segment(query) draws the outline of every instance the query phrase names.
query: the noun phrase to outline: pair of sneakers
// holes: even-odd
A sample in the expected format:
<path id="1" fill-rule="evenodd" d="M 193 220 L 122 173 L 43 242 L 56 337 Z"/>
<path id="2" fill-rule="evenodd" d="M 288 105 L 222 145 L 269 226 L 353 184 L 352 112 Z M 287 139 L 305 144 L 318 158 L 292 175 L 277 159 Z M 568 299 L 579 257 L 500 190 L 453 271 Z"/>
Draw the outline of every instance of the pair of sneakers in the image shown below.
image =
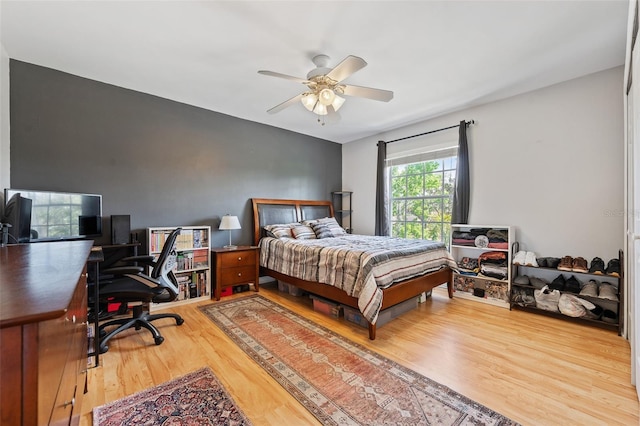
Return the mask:
<path id="1" fill-rule="evenodd" d="M 590 270 L 587 267 L 587 261 L 582 257 L 578 257 L 574 258 L 570 256 L 565 256 L 560 260 L 559 264 L 556 269 L 571 272 L 575 272 L 586 273 Z"/>
<path id="2" fill-rule="evenodd" d="M 565 280 L 564 275 L 560 274 L 549 284 L 549 288 L 555 290 L 559 290 L 565 292 L 569 292 L 577 294 L 581 291 L 581 283 L 573 275 L 569 278 Z"/>
<path id="3" fill-rule="evenodd" d="M 536 260 L 536 256 L 534 252 L 526 251 L 518 251 L 514 257 L 513 262 L 514 265 L 530 266 L 537 267 L 539 266 Z"/>
<path id="4" fill-rule="evenodd" d="M 582 288 L 579 294 L 584 296 L 597 297 L 614 301 L 618 301 L 617 288 L 613 285 L 609 283 L 603 282 L 598 282 L 594 280 L 589 280 Z"/>
<path id="5" fill-rule="evenodd" d="M 620 277 L 620 260 L 616 258 L 611 259 L 607 264 L 606 268 L 603 260 L 598 257 L 594 257 L 591 262 L 590 269 L 587 271 L 591 274 L 601 275 L 605 274 Z"/>

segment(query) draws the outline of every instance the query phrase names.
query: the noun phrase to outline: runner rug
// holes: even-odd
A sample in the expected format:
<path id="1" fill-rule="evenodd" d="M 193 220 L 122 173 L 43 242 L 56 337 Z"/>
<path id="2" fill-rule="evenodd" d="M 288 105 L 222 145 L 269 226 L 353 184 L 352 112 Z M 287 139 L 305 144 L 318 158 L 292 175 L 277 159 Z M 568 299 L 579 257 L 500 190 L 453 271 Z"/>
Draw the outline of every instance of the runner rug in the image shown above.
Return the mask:
<path id="1" fill-rule="evenodd" d="M 517 423 L 475 402 L 432 380 L 400 365 L 305 318 L 259 295 L 249 296 L 199 307 L 203 312 L 322 423 L 326 425 L 513 425 Z"/>
<path id="2" fill-rule="evenodd" d="M 237 406 L 231 397 L 209 368 L 205 367 L 199 370 L 149 389 L 93 409 L 93 424 L 99 426 L 162 425 L 223 425 L 234 426 L 251 425 L 251 423 Z"/>

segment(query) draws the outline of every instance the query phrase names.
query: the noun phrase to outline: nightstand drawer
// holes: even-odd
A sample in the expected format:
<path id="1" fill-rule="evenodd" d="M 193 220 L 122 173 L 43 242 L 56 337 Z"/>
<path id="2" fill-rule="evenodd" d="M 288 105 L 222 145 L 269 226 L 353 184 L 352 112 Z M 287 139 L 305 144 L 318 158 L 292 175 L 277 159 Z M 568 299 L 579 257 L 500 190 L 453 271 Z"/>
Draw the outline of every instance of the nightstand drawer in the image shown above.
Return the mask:
<path id="1" fill-rule="evenodd" d="M 223 253 L 220 257 L 220 267 L 225 268 L 256 265 L 256 250 L 247 250 L 245 251 L 235 251 L 227 253 Z"/>
<path id="2" fill-rule="evenodd" d="M 255 266 L 243 266 L 239 267 L 229 268 L 221 270 L 221 282 L 223 286 L 228 286 L 234 284 L 240 284 L 245 283 L 254 282 L 256 278 Z"/>

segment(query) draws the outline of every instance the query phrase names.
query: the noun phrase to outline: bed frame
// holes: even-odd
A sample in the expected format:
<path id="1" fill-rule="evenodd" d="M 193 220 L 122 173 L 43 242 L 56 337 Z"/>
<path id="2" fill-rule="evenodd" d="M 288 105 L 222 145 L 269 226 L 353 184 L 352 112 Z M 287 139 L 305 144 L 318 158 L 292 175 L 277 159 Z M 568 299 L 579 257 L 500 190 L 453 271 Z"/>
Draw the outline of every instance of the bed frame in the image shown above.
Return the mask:
<path id="1" fill-rule="evenodd" d="M 260 199 L 252 198 L 254 231 L 254 244 L 258 245 L 259 241 L 264 235 L 263 227 L 270 224 L 278 224 L 289 223 L 334 216 L 333 206 L 330 201 L 289 200 L 275 199 Z M 383 290 L 383 299 L 381 309 L 385 309 L 429 291 L 443 283 L 447 283 L 449 297 L 453 298 L 452 273 L 451 269 L 447 267 L 432 273 L 416 278 L 397 283 L 388 288 Z M 306 291 L 345 305 L 358 309 L 358 299 L 349 295 L 341 289 L 326 284 L 298 279 L 266 268 L 260 267 L 261 274 L 270 276 L 296 286 Z M 376 336 L 376 325 L 369 323 L 369 339 L 374 340 Z"/>

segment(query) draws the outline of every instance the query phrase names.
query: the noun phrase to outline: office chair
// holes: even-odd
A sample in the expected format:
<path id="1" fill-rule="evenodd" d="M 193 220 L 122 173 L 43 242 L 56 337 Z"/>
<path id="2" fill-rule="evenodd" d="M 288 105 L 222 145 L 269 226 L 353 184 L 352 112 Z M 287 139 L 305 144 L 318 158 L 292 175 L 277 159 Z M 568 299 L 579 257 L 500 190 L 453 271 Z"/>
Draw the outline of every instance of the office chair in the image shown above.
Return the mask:
<path id="1" fill-rule="evenodd" d="M 123 306 L 136 302 L 137 304 L 133 306 L 133 316 L 130 318 L 114 319 L 99 325 L 100 347 L 100 354 L 108 351 L 107 343 L 113 337 L 124 330 L 134 327 L 137 331 L 144 327 L 152 333 L 156 345 L 161 344 L 164 340 L 159 331 L 151 322 L 163 318 L 174 318 L 177 325 L 182 325 L 184 321 L 181 316 L 172 313 L 152 314 L 144 310 L 145 306 L 151 303 L 162 303 L 174 301 L 179 293 L 177 281 L 173 271 L 176 265 L 175 243 L 182 228 L 178 228 L 170 233 L 157 260 L 153 261 L 153 256 L 138 256 L 128 257 L 129 260 L 138 264 L 145 264 L 153 268 L 149 275 L 142 273 L 139 266 L 124 266 L 108 269 L 103 272 L 113 275 L 112 279 L 99 287 L 99 298 L 104 303 L 119 303 Z M 107 332 L 106 328 L 117 325 L 117 329 Z"/>

